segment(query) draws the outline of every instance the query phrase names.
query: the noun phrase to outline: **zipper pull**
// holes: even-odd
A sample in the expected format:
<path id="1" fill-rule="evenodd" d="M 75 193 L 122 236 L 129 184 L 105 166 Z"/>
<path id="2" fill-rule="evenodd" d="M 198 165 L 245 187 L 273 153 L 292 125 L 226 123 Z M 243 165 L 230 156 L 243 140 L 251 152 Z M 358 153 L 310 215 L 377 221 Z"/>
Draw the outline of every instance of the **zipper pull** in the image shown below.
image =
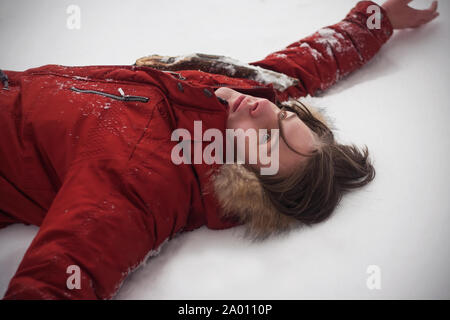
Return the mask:
<path id="1" fill-rule="evenodd" d="M 118 90 L 121 95 L 121 96 L 125 98 L 125 96 L 124 92 L 122 88 L 118 88 Z"/>
<path id="2" fill-rule="evenodd" d="M 8 77 L 0 68 L 0 79 L 3 84 L 3 90 L 9 90 L 8 85 Z"/>

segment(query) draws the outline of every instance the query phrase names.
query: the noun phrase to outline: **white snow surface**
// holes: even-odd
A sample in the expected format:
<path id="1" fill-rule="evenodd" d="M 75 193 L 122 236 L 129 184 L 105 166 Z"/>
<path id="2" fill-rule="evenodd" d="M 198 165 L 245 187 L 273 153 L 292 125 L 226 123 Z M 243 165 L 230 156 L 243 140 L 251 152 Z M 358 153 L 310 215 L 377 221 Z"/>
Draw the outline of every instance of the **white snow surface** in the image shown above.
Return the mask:
<path id="1" fill-rule="evenodd" d="M 204 227 L 195 231 L 181 234 L 165 244 L 160 253 L 130 275 L 121 287 L 114 299 L 388 299 L 450 299 L 450 259 L 449 240 L 450 210 L 449 189 L 450 167 L 450 89 L 449 38 L 450 2 L 440 0 L 439 19 L 419 29 L 397 32 L 374 59 L 363 68 L 342 80 L 319 97 L 307 98 L 307 102 L 322 108 L 333 121 L 339 141 L 368 145 L 377 171 L 376 180 L 361 190 L 347 195 L 329 220 L 312 228 L 306 228 L 260 243 L 251 243 L 242 239 L 242 227 L 221 231 L 208 230 Z M 22 70 L 47 64 L 78 65 L 132 64 L 136 59 L 149 54 L 173 56 L 197 52 L 223 55 L 247 62 L 257 61 L 269 54 L 342 19 L 357 1 L 270 0 L 228 1 L 130 1 L 75 1 L 81 10 L 81 30 L 71 30 L 66 27 L 67 8 L 73 1 L 0 1 L 0 69 Z M 38 227 L 17 224 L 0 230 L 0 297 L 4 293 Z M 381 273 L 381 289 L 368 289 L 368 266 L 377 265 Z M 414 0 L 410 6 L 423 9 L 432 2 Z"/>

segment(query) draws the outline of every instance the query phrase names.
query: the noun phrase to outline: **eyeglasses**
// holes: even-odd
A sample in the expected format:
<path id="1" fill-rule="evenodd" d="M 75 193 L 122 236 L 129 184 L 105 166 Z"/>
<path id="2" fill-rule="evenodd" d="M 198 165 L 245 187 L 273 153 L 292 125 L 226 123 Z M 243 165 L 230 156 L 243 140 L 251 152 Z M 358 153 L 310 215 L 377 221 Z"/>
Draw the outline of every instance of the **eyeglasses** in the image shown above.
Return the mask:
<path id="1" fill-rule="evenodd" d="M 283 129 L 282 122 L 287 118 L 288 114 L 287 112 L 290 111 L 292 112 L 302 121 L 300 113 L 292 107 L 285 106 L 281 106 L 281 110 L 278 114 L 278 127 L 280 134 L 280 135 L 285 142 L 289 149 L 297 154 L 308 157 L 317 152 L 319 150 L 315 149 L 311 154 L 305 154 L 300 152 L 296 150 L 292 147 L 289 144 L 284 134 Z M 312 117 L 312 116 L 309 111 L 305 106 L 305 105 L 298 101 L 301 105 L 306 113 Z M 269 132 L 263 136 L 266 137 L 265 142 L 269 141 L 271 137 Z M 309 129 L 314 132 L 314 130 L 308 126 Z"/>

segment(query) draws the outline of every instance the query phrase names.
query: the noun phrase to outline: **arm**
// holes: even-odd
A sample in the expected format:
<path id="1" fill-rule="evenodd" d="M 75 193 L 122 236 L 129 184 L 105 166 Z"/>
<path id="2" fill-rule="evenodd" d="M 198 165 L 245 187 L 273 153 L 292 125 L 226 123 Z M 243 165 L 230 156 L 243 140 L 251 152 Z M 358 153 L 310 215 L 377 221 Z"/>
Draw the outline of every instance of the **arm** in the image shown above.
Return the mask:
<path id="1" fill-rule="evenodd" d="M 434 18 L 437 4 L 433 4 L 429 10 L 416 10 L 407 6 L 408 0 L 389 0 L 382 7 L 370 1 L 361 1 L 353 8 L 341 22 L 321 29 L 312 35 L 288 45 L 285 49 L 272 53 L 262 60 L 250 64 L 283 73 L 291 77 L 297 78 L 301 83 L 286 90 L 287 95 L 295 98 L 309 94 L 314 95 L 330 87 L 340 79 L 361 67 L 373 57 L 387 40 L 392 36 L 394 28 L 400 28 L 413 27 L 429 21 Z M 376 6 L 381 14 L 380 25 L 374 27 L 368 24 L 368 19 L 373 19 L 374 11 L 372 6 Z"/>
<path id="2" fill-rule="evenodd" d="M 24 256 L 16 273 L 10 283 L 4 299 L 109 299 L 114 295 L 127 275 L 141 264 L 149 254 L 154 253 L 159 247 L 179 226 L 175 227 L 176 222 L 167 214 L 163 217 L 149 207 L 132 187 L 140 178 L 126 173 L 122 175 L 111 169 L 111 164 L 106 161 L 91 165 L 83 165 L 73 169 L 68 173 L 66 181 L 58 193 L 38 232 Z M 67 284 L 68 278 L 76 273 L 69 269 L 70 266 L 79 266 L 80 288 L 68 289 Z M 118 163 L 115 167 L 121 168 L 124 164 Z M 68 281 L 75 285 L 75 278 Z M 149 192 L 155 191 L 149 186 Z"/>

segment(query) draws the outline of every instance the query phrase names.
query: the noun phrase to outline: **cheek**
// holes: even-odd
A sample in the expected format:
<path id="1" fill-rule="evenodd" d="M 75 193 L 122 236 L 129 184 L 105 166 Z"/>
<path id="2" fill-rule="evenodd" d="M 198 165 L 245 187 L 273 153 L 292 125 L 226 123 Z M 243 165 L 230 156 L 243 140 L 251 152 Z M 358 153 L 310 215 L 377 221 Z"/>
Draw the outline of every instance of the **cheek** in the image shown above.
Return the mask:
<path id="1" fill-rule="evenodd" d="M 278 127 L 278 123 L 277 112 L 280 110 L 274 110 L 278 108 L 268 100 L 263 100 L 259 102 L 257 108 L 251 112 L 251 116 L 254 120 L 255 126 L 262 129 L 270 129 Z"/>
<path id="2" fill-rule="evenodd" d="M 234 156 L 235 160 L 239 154 L 241 160 L 245 160 L 248 165 L 250 159 L 249 157 L 250 153 L 256 154 L 256 158 L 258 161 L 258 134 L 256 130 L 256 141 L 253 141 L 253 143 L 250 143 L 250 138 L 246 136 L 241 136 L 241 138 L 229 135 L 227 131 L 226 140 L 227 147 L 231 148 L 231 144 L 233 144 Z M 227 129 L 238 130 L 236 129 L 241 129 L 246 132 L 249 129 L 255 129 L 252 124 L 252 122 L 247 119 L 237 118 L 231 118 L 227 123 Z"/>
<path id="3" fill-rule="evenodd" d="M 256 109 L 250 112 L 255 118 L 265 118 L 265 119 L 269 118 L 273 118 L 273 116 L 277 113 L 278 107 L 266 99 L 262 99 L 258 101 L 258 105 Z"/>

